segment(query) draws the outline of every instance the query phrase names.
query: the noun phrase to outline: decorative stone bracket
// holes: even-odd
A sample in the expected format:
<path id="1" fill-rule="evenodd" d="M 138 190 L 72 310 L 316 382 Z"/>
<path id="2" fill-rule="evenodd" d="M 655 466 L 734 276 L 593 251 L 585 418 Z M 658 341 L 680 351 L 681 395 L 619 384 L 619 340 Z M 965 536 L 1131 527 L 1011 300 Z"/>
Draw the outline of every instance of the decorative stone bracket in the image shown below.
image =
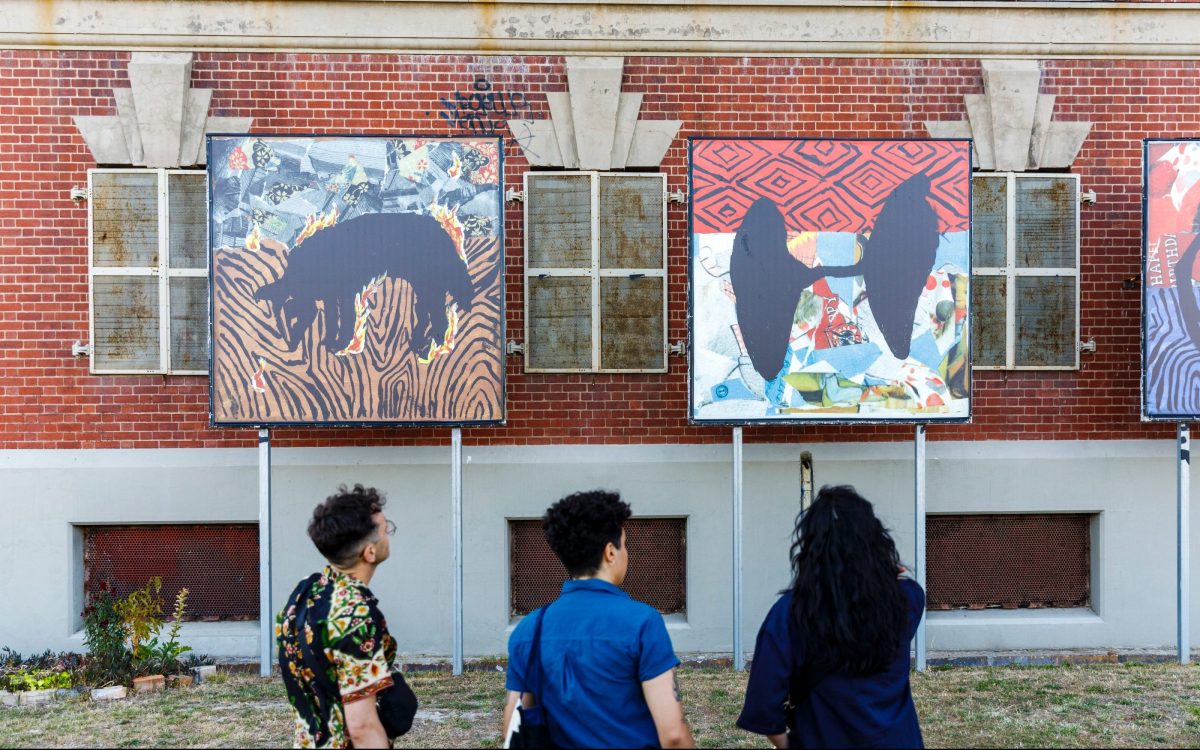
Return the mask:
<path id="1" fill-rule="evenodd" d="M 568 92 L 546 94 L 551 116 L 548 120 L 509 120 L 511 131 L 527 133 L 529 137 L 518 139 L 531 165 L 602 171 L 632 167 L 658 167 L 683 122 L 672 120 L 638 120 L 643 94 L 620 92 L 624 57 L 567 57 L 566 61 Z"/>
<path id="2" fill-rule="evenodd" d="M 114 116 L 77 116 L 73 119 L 98 164 L 143 166 L 154 168 L 184 167 L 204 164 L 206 160 L 205 132 L 248 132 L 253 118 L 209 117 L 212 89 L 190 89 L 192 53 L 134 52 L 128 66 L 129 88 L 113 88 L 118 114 Z"/>
<path id="3" fill-rule="evenodd" d="M 977 169 L 1018 172 L 1049 168 L 1067 168 L 1072 165 L 1093 123 L 1051 121 L 1056 96 L 1039 94 L 1041 71 L 1038 61 L 1018 60 L 983 60 L 983 94 L 964 95 L 968 120 L 924 123 L 929 133 L 934 138 L 973 138 Z"/>

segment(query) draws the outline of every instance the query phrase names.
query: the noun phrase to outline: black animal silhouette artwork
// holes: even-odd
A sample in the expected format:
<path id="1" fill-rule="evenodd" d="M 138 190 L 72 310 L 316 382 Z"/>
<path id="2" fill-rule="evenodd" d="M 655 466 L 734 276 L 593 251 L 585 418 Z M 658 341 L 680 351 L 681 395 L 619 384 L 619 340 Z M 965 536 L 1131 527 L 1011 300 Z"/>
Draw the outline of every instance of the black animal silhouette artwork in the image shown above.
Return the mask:
<path id="1" fill-rule="evenodd" d="M 788 250 L 785 219 L 773 199 L 760 198 L 751 205 L 735 235 L 730 264 L 730 280 L 736 300 L 736 314 L 745 348 L 756 370 L 765 380 L 775 379 L 785 361 L 793 319 L 801 292 L 821 278 L 862 276 L 872 314 L 893 356 L 903 360 L 909 356 L 916 307 L 935 260 L 939 237 L 937 215 L 929 201 L 931 182 L 929 176 L 918 173 L 897 186 L 882 205 L 869 237 L 859 237 L 864 249 L 860 260 L 853 265 L 809 267 L 792 257 Z"/>
<path id="2" fill-rule="evenodd" d="M 305 341 L 307 332 L 316 320 L 319 301 L 324 313 L 323 347 L 339 353 L 353 341 L 356 322 L 355 297 L 373 280 L 387 276 L 408 281 L 415 297 L 415 321 L 410 338 L 410 345 L 419 357 L 439 345 L 449 326 L 446 309 L 448 296 L 463 313 L 470 309 L 475 292 L 464 261 L 459 256 L 455 243 L 439 221 L 431 216 L 411 213 L 380 213 L 363 215 L 319 231 L 291 250 L 282 277 L 257 289 L 255 299 L 268 302 L 287 346 L 293 350 Z"/>

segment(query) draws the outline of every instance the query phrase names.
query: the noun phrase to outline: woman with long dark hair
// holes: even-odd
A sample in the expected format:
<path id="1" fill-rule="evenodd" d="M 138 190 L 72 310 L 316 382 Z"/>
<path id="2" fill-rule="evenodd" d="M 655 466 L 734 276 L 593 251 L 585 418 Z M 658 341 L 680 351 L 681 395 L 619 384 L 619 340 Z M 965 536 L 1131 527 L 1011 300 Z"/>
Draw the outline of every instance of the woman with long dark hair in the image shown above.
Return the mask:
<path id="1" fill-rule="evenodd" d="M 771 609 L 759 632 L 743 709 L 737 723 L 743 729 L 768 736 L 776 747 L 924 747 L 909 682 L 909 645 L 924 611 L 924 592 L 916 582 L 904 577 L 894 540 L 875 515 L 870 503 L 849 486 L 823 487 L 809 509 L 798 516 L 791 552 L 793 582 Z"/>

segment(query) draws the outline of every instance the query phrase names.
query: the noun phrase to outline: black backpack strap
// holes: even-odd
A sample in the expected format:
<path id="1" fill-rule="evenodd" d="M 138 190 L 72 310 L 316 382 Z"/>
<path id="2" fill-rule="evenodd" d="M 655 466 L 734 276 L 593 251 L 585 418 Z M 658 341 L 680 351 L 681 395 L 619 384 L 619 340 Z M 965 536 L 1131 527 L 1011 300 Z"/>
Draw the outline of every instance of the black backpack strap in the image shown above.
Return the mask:
<path id="1" fill-rule="evenodd" d="M 536 703 L 541 703 L 540 697 L 542 689 L 542 669 L 540 657 L 542 630 L 545 615 L 550 605 L 547 605 L 540 610 L 534 629 L 529 658 L 526 669 L 526 685 L 528 689 L 524 691 L 529 693 L 533 696 Z"/>

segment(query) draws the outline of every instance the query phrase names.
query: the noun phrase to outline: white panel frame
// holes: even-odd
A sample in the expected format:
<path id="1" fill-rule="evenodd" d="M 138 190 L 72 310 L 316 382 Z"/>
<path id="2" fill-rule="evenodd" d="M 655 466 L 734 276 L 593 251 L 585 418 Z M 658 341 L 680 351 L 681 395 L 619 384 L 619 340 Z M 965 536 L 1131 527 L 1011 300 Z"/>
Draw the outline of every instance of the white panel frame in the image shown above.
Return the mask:
<path id="1" fill-rule="evenodd" d="M 89 373 L 96 375 L 140 375 L 151 374 L 174 375 L 208 375 L 208 370 L 171 369 L 170 332 L 171 317 L 169 279 L 186 277 L 208 278 L 208 261 L 201 267 L 176 269 L 170 267 L 169 175 L 177 174 L 200 175 L 206 174 L 195 170 L 174 169 L 94 168 L 88 170 L 89 195 L 94 195 L 93 175 L 119 173 L 156 174 L 158 179 L 158 264 L 153 266 L 97 267 L 94 260 L 93 202 L 89 200 L 87 225 L 88 243 L 88 331 L 91 348 L 89 355 Z M 158 278 L 159 302 L 159 367 L 151 369 L 101 369 L 96 366 L 95 346 L 94 278 L 101 276 L 127 277 L 150 276 Z"/>
<path id="2" fill-rule="evenodd" d="M 524 325 L 525 357 L 525 372 L 538 373 L 664 373 L 668 371 L 667 332 L 668 319 L 667 268 L 667 195 L 665 174 L 650 172 L 602 172 L 598 171 L 530 172 L 524 174 L 524 209 L 525 321 Z M 601 269 L 599 243 L 599 188 L 600 178 L 659 178 L 662 183 L 661 196 L 662 236 L 661 266 L 652 268 Z M 662 278 L 662 328 L 661 343 L 664 365 L 660 368 L 638 369 L 603 368 L 601 359 L 600 278 L 633 277 L 636 276 Z M 591 261 L 588 267 L 538 267 L 529 265 L 529 214 L 533 193 L 530 188 L 530 181 L 544 175 L 560 176 L 566 174 L 590 177 L 591 207 Z M 591 368 L 536 368 L 529 365 L 530 350 L 535 346 L 530 337 L 530 281 L 531 277 L 568 277 L 589 278 L 591 282 Z"/>
<path id="3" fill-rule="evenodd" d="M 1081 316 L 1080 265 L 1080 211 L 1078 197 L 1080 193 L 1080 179 L 1078 174 L 1041 173 L 974 173 L 971 179 L 1003 179 L 1007 180 L 1006 195 L 1006 261 L 1003 267 L 976 266 L 972 257 L 972 276 L 1000 276 L 1006 278 L 1005 361 L 1004 365 L 988 365 L 972 362 L 972 368 L 979 370 L 1054 370 L 1063 371 L 1078 370 L 1080 366 L 1080 320 Z M 1018 267 L 1016 259 L 1016 187 L 1017 179 L 1071 179 L 1074 183 L 1075 241 L 1074 268 Z M 1017 277 L 1074 277 L 1074 363 L 1066 365 L 1019 365 L 1015 362 L 1016 338 L 1016 308 L 1017 300 L 1016 281 Z M 975 309 L 972 314 L 980 314 Z"/>

